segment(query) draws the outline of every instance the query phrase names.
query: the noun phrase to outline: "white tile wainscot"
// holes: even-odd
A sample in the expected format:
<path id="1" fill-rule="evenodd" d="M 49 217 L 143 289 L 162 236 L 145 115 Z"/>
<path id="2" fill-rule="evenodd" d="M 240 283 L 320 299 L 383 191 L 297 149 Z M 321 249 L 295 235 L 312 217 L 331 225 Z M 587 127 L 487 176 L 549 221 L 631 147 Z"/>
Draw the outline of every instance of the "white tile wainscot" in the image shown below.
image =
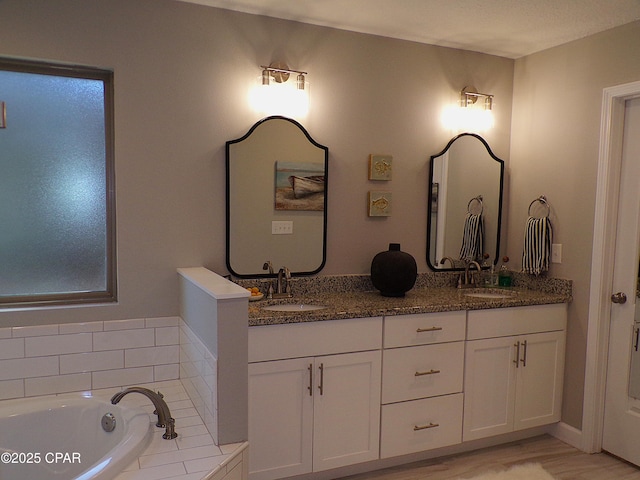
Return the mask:
<path id="1" fill-rule="evenodd" d="M 205 418 L 205 422 L 218 444 L 226 444 L 246 441 L 248 437 L 248 304 L 249 291 L 202 267 L 178 268 L 181 316 L 185 327 L 181 339 L 181 355 L 185 361 L 181 365 L 181 378 L 197 408 L 201 408 Z"/>
<path id="2" fill-rule="evenodd" d="M 0 329 L 0 400 L 117 387 L 122 387 L 179 378 L 180 332 L 180 317 L 161 317 L 120 320 L 5 328 Z"/>

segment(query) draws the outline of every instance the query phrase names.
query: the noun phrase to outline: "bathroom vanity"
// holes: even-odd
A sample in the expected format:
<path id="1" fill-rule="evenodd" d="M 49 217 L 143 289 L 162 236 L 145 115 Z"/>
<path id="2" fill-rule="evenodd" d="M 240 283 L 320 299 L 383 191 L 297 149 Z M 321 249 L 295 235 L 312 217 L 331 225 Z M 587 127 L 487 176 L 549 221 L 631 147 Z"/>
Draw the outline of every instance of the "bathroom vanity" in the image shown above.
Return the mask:
<path id="1" fill-rule="evenodd" d="M 416 453 L 560 421 L 568 293 L 546 293 L 523 289 L 511 289 L 504 297 L 473 296 L 451 287 L 414 289 L 401 299 L 383 298 L 377 292 L 319 293 L 304 296 L 304 303 L 327 307 L 318 310 L 278 312 L 265 311 L 260 301 L 249 305 L 249 419 L 250 477 L 259 480 L 282 478 Z"/>

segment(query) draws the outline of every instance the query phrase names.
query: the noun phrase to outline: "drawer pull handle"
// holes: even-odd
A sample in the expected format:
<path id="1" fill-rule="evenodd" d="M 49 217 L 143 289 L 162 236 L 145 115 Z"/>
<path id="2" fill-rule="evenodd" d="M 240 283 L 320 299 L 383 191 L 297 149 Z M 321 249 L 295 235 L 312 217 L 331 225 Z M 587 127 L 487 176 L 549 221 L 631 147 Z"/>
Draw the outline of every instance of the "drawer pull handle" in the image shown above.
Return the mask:
<path id="1" fill-rule="evenodd" d="M 441 327 L 437 327 L 433 326 L 435 327 L 423 328 L 417 328 L 416 332 L 419 333 L 429 332 L 440 331 L 444 329 Z"/>
<path id="2" fill-rule="evenodd" d="M 414 375 L 417 377 L 420 376 L 430 375 L 442 373 L 440 372 L 442 371 L 438 370 L 430 369 L 432 370 L 422 372 L 416 371 Z"/>
<path id="3" fill-rule="evenodd" d="M 430 422 L 428 425 L 419 426 L 415 424 L 413 430 L 416 431 L 417 431 L 434 428 L 439 427 L 439 424 L 435 424 Z"/>

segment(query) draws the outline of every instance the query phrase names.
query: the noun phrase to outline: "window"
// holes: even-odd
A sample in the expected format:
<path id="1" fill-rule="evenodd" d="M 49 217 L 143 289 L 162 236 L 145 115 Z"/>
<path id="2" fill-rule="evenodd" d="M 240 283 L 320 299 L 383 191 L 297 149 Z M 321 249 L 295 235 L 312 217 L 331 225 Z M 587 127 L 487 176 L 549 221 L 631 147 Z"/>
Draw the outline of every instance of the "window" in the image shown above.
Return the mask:
<path id="1" fill-rule="evenodd" d="M 0 306 L 51 305 L 116 301 L 116 291 L 114 162 L 113 157 L 113 72 L 99 69 L 4 59 L 0 59 L 0 108 L 4 102 L 6 123 L 0 127 Z"/>

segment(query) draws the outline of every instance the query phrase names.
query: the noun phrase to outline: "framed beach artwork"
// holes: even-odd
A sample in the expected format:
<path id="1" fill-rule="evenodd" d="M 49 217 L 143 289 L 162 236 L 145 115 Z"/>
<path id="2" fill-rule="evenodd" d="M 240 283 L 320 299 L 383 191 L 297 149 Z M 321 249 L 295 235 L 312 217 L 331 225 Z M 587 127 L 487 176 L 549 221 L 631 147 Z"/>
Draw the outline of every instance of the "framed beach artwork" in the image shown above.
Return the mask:
<path id="1" fill-rule="evenodd" d="M 309 163 L 277 161 L 275 168 L 275 210 L 324 211 L 324 204 L 326 181 L 326 177 L 323 163 Z"/>

